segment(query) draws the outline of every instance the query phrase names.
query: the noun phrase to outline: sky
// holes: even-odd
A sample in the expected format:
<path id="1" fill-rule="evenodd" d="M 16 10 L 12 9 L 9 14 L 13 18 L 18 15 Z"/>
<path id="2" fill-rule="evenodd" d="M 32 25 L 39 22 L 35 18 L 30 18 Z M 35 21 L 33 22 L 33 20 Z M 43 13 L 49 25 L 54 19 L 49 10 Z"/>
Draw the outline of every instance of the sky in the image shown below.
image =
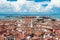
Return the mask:
<path id="1" fill-rule="evenodd" d="M 0 0 L 0 12 L 35 12 L 38 13 L 36 12 L 49 13 L 60 13 L 60 0 Z"/>

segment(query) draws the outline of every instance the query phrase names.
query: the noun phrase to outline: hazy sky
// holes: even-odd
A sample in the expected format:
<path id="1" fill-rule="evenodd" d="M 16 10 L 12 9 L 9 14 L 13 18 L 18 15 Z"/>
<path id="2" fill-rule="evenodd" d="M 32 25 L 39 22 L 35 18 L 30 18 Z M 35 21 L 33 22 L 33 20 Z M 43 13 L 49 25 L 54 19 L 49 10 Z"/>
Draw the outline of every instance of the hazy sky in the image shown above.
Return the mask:
<path id="1" fill-rule="evenodd" d="M 0 12 L 46 12 L 44 13 L 48 12 L 49 13 L 50 12 L 55 13 L 59 13 L 60 11 L 60 0 L 28 0 L 30 1 L 26 0 L 18 0 L 16 1 L 12 0 L 14 1 L 1 0 L 0 1 Z"/>

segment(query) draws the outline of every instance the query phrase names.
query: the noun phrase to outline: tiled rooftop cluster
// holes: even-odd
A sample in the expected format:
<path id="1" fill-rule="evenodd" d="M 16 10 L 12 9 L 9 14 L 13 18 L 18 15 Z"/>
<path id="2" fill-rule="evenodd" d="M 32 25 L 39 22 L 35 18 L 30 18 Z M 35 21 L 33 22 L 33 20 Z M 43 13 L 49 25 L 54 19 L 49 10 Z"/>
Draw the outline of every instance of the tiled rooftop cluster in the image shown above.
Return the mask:
<path id="1" fill-rule="evenodd" d="M 60 40 L 60 20 L 55 19 L 48 17 L 40 17 L 36 16 L 38 17 L 20 17 L 19 19 L 15 19 L 11 20 L 10 19 L 6 20 L 0 20 L 0 40 Z"/>

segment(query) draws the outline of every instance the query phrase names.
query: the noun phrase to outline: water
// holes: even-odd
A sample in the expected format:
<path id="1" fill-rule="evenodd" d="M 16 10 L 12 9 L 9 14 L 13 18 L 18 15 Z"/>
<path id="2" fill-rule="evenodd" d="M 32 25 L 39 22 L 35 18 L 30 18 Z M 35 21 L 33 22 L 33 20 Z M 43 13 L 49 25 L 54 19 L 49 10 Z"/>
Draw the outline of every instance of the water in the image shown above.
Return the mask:
<path id="1" fill-rule="evenodd" d="M 51 13 L 53 14 L 49 13 L 51 14 L 47 13 L 49 14 L 45 13 L 16 13 L 12 12 L 14 13 L 0 13 L 0 19 L 4 19 L 3 18 L 7 16 L 13 16 L 11 17 L 15 16 L 13 17 L 22 16 L 50 16 L 51 17 L 60 19 L 60 14 L 58 13 Z M 7 18 L 7 19 L 8 19 L 9 18 Z M 6 19 L 6 18 L 5 18 L 5 19 Z"/>

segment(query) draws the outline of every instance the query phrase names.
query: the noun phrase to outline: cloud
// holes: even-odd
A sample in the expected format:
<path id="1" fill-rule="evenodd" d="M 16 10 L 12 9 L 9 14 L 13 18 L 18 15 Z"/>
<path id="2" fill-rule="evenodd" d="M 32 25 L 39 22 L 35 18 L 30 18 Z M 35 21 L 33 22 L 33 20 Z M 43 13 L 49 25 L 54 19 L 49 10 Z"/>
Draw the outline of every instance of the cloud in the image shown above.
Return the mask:
<path id="1" fill-rule="evenodd" d="M 52 9 L 55 7 L 59 7 L 60 9 L 60 0 L 51 0 L 51 2 L 46 2 L 48 1 L 44 2 L 37 2 L 24 0 L 19 0 L 16 2 L 11 2 L 4 0 L 0 0 L 0 12 L 50 12 L 48 11 L 52 12 Z"/>
<path id="2" fill-rule="evenodd" d="M 17 12 L 21 10 L 21 6 L 26 3 L 25 2 L 26 0 L 18 0 L 17 2 L 10 2 L 5 0 L 0 0 L 0 11 L 6 11 L 5 9 L 7 9 L 7 11 L 10 10 L 10 11 L 12 10 Z M 10 9 L 8 9 L 9 7 Z M 3 9 L 1 10 L 1 9 Z M 11 9 L 11 10 L 10 10 Z"/>
<path id="3" fill-rule="evenodd" d="M 51 0 L 51 1 L 46 8 L 46 10 L 49 10 L 53 8 L 54 7 L 60 7 L 60 0 Z"/>

